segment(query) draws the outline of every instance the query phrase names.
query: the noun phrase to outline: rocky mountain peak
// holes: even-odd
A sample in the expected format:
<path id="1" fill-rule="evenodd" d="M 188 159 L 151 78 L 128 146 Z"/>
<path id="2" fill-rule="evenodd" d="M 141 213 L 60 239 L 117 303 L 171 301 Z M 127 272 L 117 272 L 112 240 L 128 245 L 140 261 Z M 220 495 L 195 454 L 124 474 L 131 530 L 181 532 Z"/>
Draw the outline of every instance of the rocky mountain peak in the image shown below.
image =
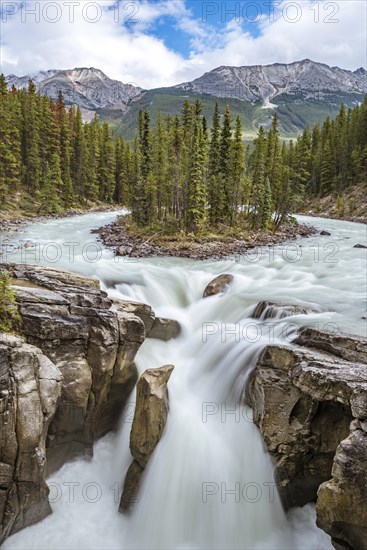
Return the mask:
<path id="1" fill-rule="evenodd" d="M 33 75 L 28 75 L 21 77 L 13 75 L 7 76 L 8 85 L 14 85 L 18 88 L 23 88 L 27 86 L 30 78 L 34 81 L 41 93 L 56 99 L 60 89 L 62 92 L 66 103 L 80 106 L 84 110 L 86 117 L 91 112 L 104 108 L 120 110 L 125 112 L 130 101 L 140 96 L 142 92 L 141 88 L 131 83 L 125 83 L 111 79 L 102 71 L 93 67 L 75 67 L 77 68 L 62 70 L 42 71 Z"/>
<path id="2" fill-rule="evenodd" d="M 309 59 L 305 59 L 288 64 L 278 63 L 267 65 L 258 65 L 234 67 L 230 66 L 221 66 L 192 81 L 180 84 L 175 87 L 198 93 L 211 95 L 218 97 L 233 98 L 254 103 L 262 102 L 266 106 L 270 105 L 270 101 L 282 95 L 292 96 L 296 99 L 307 100 L 328 98 L 332 94 L 361 94 L 367 92 L 367 85 L 364 68 L 353 72 L 336 67 L 332 68 L 325 64 L 315 62 Z"/>

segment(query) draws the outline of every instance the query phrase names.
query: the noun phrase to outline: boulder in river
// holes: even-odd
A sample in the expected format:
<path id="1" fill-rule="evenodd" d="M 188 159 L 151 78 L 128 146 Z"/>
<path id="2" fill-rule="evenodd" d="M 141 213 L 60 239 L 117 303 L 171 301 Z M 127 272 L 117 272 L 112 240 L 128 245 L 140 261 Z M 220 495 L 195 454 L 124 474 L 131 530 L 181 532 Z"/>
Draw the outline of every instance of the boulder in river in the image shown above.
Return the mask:
<path id="1" fill-rule="evenodd" d="M 211 281 L 206 287 L 203 294 L 204 298 L 225 292 L 234 279 L 233 275 L 229 274 L 221 274 Z"/>
<path id="2" fill-rule="evenodd" d="M 294 315 L 306 314 L 313 310 L 308 308 L 296 305 L 282 304 L 278 304 L 273 302 L 265 301 L 261 301 L 256 305 L 251 317 L 255 319 L 267 320 L 268 319 L 279 319 Z"/>
<path id="3" fill-rule="evenodd" d="M 114 303 L 117 304 L 119 309 L 124 311 L 129 314 L 132 314 L 138 317 L 143 321 L 145 328 L 146 334 L 149 334 L 153 326 L 155 318 L 155 314 L 152 308 L 148 305 L 143 303 L 131 301 L 121 300 L 113 300 Z"/>
<path id="4" fill-rule="evenodd" d="M 124 513 L 130 511 L 136 497 L 144 470 L 156 446 L 161 438 L 166 423 L 168 412 L 168 395 L 167 384 L 174 368 L 172 365 L 167 365 L 157 369 L 149 369 L 144 372 L 139 379 L 137 384 L 136 407 L 130 437 L 130 450 L 134 459 L 127 472 L 124 483 L 124 487 L 119 510 Z"/>
<path id="5" fill-rule="evenodd" d="M 176 320 L 161 318 L 157 317 L 154 322 L 151 330 L 148 335 L 149 338 L 159 339 L 165 341 L 167 341 L 177 337 L 180 333 L 181 330 L 180 325 Z"/>
<path id="6" fill-rule="evenodd" d="M 121 246 L 116 249 L 116 256 L 121 257 L 128 256 L 133 250 L 134 249 L 130 246 Z"/>

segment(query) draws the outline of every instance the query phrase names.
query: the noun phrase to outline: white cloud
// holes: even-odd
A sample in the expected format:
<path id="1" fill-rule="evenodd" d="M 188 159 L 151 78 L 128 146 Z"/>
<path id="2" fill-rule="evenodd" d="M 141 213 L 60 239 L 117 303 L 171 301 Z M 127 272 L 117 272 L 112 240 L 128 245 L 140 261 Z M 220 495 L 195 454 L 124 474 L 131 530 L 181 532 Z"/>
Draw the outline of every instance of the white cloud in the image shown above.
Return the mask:
<path id="1" fill-rule="evenodd" d="M 52 68 L 63 69 L 87 66 L 93 66 L 101 69 L 112 78 L 119 78 L 126 82 L 134 82 L 145 87 L 152 87 L 158 84 L 164 84 L 166 75 L 170 82 L 183 60 L 179 55 L 169 50 L 162 40 L 137 29 L 132 32 L 126 24 L 126 18 L 134 18 L 141 14 L 134 15 L 133 10 L 119 11 L 107 9 L 115 3 L 111 1 L 100 3 L 100 12 L 92 8 L 92 2 L 88 2 L 90 9 L 84 10 L 86 2 L 75 2 L 75 9 L 72 13 L 63 0 L 59 0 L 61 19 L 55 23 L 51 23 L 47 20 L 56 17 L 57 10 L 41 13 L 38 20 L 28 12 L 23 10 L 3 23 L 2 68 L 3 73 L 27 74 L 40 70 Z M 149 13 L 144 11 L 145 26 L 158 15 L 156 11 Z M 27 2 L 27 7 L 31 10 L 33 2 Z M 41 7 L 48 2 L 38 2 Z M 98 16 L 98 22 L 91 22 Z"/>
<path id="2" fill-rule="evenodd" d="M 66 0 L 58 0 L 60 20 L 54 23 L 49 22 L 58 15 L 54 2 L 38 2 L 41 10 L 39 22 L 29 13 L 19 12 L 2 23 L 2 69 L 4 73 L 28 74 L 42 69 L 92 66 L 100 68 L 110 77 L 136 83 L 147 88 L 169 85 L 192 79 L 220 65 L 263 64 L 277 62 L 289 62 L 306 58 L 351 69 L 366 65 L 365 47 L 366 35 L 366 3 L 354 0 L 337 2 L 306 0 L 296 2 L 299 7 L 298 13 L 289 5 L 296 3 L 283 0 L 275 12 L 275 22 L 270 21 L 269 13 L 264 14 L 258 26 L 259 35 L 255 37 L 244 31 L 247 27 L 233 20 L 221 26 L 195 19 L 183 0 L 159 0 L 155 2 L 144 0 L 139 4 L 139 11 L 134 14 L 133 1 L 128 9 L 110 10 L 116 2 L 108 0 L 99 3 L 100 10 L 93 9 L 92 2 L 81 0 L 74 2 L 74 21 L 70 22 L 70 8 L 65 4 Z M 169 17 L 173 27 L 185 32 L 191 40 L 191 52 L 188 59 L 167 47 L 163 40 L 153 35 L 155 25 L 165 17 Z M 126 24 L 132 18 L 139 19 L 137 24 Z M 11 8 L 12 2 L 3 2 L 1 6 Z M 35 2 L 26 2 L 29 9 Z M 333 14 L 333 6 L 339 9 Z M 90 22 L 98 16 L 98 22 Z M 300 20 L 292 22 L 297 16 Z"/>
<path id="3" fill-rule="evenodd" d="M 354 69 L 366 65 L 366 25 L 367 3 L 352 0 L 335 2 L 306 0 L 300 2 L 291 2 L 283 0 L 275 11 L 273 20 L 265 13 L 259 24 L 260 35 L 255 37 L 248 32 L 244 32 L 242 24 L 233 20 L 223 25 L 222 31 L 216 35 L 217 47 L 205 48 L 202 40 L 196 40 L 195 49 L 190 60 L 181 67 L 178 76 L 185 80 L 190 80 L 193 76 L 221 65 L 237 65 L 268 64 L 278 62 L 286 63 L 307 58 L 343 68 Z M 298 4 L 298 12 L 291 8 L 291 4 Z M 293 18 L 298 20 L 292 23 Z M 316 7 L 320 10 L 317 14 Z"/>

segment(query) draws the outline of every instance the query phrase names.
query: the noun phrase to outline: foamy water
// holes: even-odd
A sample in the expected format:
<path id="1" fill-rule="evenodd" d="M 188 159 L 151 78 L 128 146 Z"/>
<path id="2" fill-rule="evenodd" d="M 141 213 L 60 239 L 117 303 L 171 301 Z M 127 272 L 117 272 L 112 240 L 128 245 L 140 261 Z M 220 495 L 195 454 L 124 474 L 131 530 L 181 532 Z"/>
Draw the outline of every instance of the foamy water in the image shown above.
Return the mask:
<path id="1" fill-rule="evenodd" d="M 140 260 L 115 259 L 111 251 L 98 249 L 89 230 L 113 219 L 117 213 L 104 213 L 34 224 L 18 235 L 8 235 L 17 242 L 29 240 L 38 245 L 35 249 L 27 249 L 28 260 L 47 263 L 44 252 L 62 252 L 57 262 L 49 264 L 97 277 L 111 296 L 143 301 L 152 305 L 158 314 L 178 320 L 183 328 L 180 336 L 168 343 L 147 339 L 136 357 L 139 372 L 171 363 L 176 367 L 168 383 L 170 410 L 163 436 L 146 469 L 144 482 L 132 515 L 127 518 L 117 512 L 123 479 L 130 463 L 129 438 L 134 407 L 134 394 L 122 418 L 118 434 L 110 434 L 95 444 L 93 460 L 67 464 L 49 480 L 53 516 L 9 538 L 3 548 L 179 548 L 308 549 L 332 549 L 329 537 L 316 528 L 314 507 L 309 505 L 285 515 L 275 488 L 271 461 L 264 449 L 259 432 L 252 422 L 251 411 L 241 406 L 241 396 L 247 377 L 262 350 L 270 342 L 291 341 L 300 326 L 309 325 L 326 330 L 342 330 L 365 335 L 365 250 L 352 248 L 355 243 L 366 243 L 365 225 L 308 218 L 301 219 L 331 232 L 331 236 L 317 236 L 273 248 L 267 248 L 220 262 L 205 262 L 164 258 Z M 250 318 L 254 305 L 262 300 L 311 306 L 315 313 L 263 321 Z M 207 282 L 220 273 L 234 274 L 234 281 L 226 295 L 202 299 L 202 294 Z M 25 249 L 11 256 L 8 249 L 8 261 L 25 259 Z M 33 256 L 38 249 L 39 259 Z"/>

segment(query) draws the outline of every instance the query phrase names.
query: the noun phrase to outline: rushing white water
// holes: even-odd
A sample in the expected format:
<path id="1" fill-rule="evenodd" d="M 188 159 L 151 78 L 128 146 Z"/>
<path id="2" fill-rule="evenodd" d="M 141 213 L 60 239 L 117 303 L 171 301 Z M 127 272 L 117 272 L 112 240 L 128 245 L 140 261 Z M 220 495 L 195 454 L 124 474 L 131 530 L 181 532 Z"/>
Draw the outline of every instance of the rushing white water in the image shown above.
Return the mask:
<path id="1" fill-rule="evenodd" d="M 37 247 L 11 254 L 11 247 L 3 245 L 3 251 L 9 261 L 39 261 L 47 264 L 47 256 L 60 256 L 53 265 L 98 277 L 111 296 L 130 298 L 151 304 L 159 315 L 177 319 L 184 330 L 178 338 L 167 343 L 147 339 L 136 357 L 139 371 L 171 363 L 176 366 L 169 382 L 170 411 L 163 436 L 149 463 L 142 488 L 132 516 L 127 518 L 117 512 L 122 480 L 131 461 L 128 445 L 134 405 L 133 395 L 122 418 L 118 434 L 110 434 L 95 445 L 93 460 L 67 464 L 49 480 L 54 515 L 8 539 L 3 548 L 170 548 L 317 549 L 331 549 L 329 537 L 314 525 L 314 508 L 310 505 L 285 515 L 275 490 L 271 462 L 263 447 L 259 433 L 251 420 L 251 412 L 239 405 L 246 377 L 265 345 L 269 342 L 291 340 L 299 326 L 307 324 L 330 330 L 340 329 L 365 335 L 365 250 L 352 248 L 355 243 L 366 243 L 365 225 L 307 218 L 301 219 L 331 232 L 330 236 L 303 239 L 289 245 L 263 249 L 221 262 L 199 262 L 177 259 L 115 260 L 111 251 L 104 250 L 97 255 L 95 245 L 85 246 L 96 241 L 88 231 L 113 219 L 115 212 L 34 224 L 18 235 L 8 235 L 13 242 L 31 240 Z M 254 305 L 261 300 L 312 306 L 315 313 L 265 321 L 249 319 Z M 234 274 L 235 279 L 226 295 L 202 299 L 203 288 L 215 275 L 226 272 Z"/>

